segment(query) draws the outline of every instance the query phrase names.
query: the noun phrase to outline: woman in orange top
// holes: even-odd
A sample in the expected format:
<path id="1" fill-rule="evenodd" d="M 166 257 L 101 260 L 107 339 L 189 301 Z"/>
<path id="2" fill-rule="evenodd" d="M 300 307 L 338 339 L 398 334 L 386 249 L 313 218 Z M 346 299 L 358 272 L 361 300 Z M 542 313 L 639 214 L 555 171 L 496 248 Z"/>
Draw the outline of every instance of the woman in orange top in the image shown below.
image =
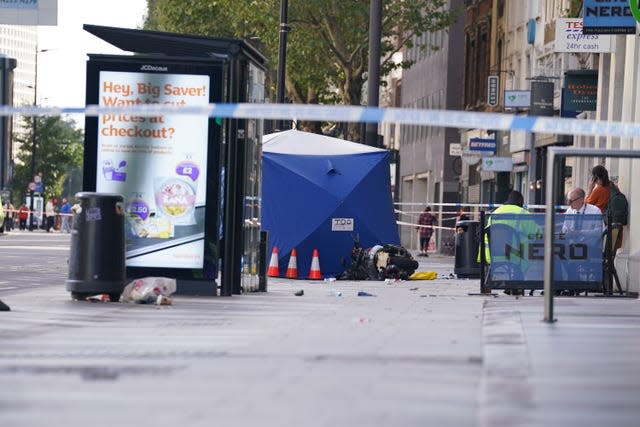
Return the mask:
<path id="1" fill-rule="evenodd" d="M 609 180 L 608 171 L 601 165 L 597 165 L 592 170 L 592 177 L 589 186 L 590 192 L 586 199 L 586 202 L 597 206 L 604 215 L 608 202 L 610 188 L 615 185 L 614 183 Z M 611 231 L 611 236 L 613 255 L 615 257 L 616 251 L 622 246 L 623 240 L 623 231 L 621 227 L 613 227 Z"/>
<path id="2" fill-rule="evenodd" d="M 609 191 L 612 184 L 609 179 L 608 172 L 605 167 L 601 165 L 598 165 L 592 168 L 592 175 L 588 189 L 588 195 L 585 202 L 597 206 L 604 214 L 609 198 Z"/>

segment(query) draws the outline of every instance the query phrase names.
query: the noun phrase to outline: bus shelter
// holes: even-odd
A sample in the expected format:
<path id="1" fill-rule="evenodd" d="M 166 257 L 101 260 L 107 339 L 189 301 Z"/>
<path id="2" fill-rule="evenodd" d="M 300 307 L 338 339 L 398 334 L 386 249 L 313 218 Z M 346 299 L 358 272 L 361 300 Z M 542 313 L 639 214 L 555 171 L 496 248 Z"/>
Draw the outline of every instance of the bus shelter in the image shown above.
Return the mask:
<path id="1" fill-rule="evenodd" d="M 258 285 L 260 190 L 260 142 L 263 132 L 262 121 L 258 119 L 219 119 L 203 114 L 173 114 L 168 110 L 154 115 L 104 114 L 85 118 L 85 139 L 83 191 L 123 194 L 124 199 L 126 246 L 125 253 L 127 278 L 154 276 L 177 278 L 177 294 L 217 295 L 219 268 L 221 272 L 220 294 L 225 295 L 257 289 Z M 84 29 L 107 42 L 134 55 L 106 55 L 90 54 L 87 64 L 86 104 L 108 107 L 155 105 L 201 107 L 214 103 L 264 102 L 265 57 L 243 40 L 205 37 L 152 31 L 85 25 Z"/>

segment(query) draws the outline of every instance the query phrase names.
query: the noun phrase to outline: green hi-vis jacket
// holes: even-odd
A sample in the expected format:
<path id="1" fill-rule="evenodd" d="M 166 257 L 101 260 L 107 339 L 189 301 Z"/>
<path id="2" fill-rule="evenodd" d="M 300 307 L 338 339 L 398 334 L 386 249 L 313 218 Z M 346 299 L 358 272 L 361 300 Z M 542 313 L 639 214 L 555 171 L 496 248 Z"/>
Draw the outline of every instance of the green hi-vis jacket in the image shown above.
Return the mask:
<path id="1" fill-rule="evenodd" d="M 532 213 L 526 209 L 516 205 L 505 204 L 495 209 L 489 216 L 486 226 L 487 229 L 493 224 L 501 223 L 511 227 L 521 236 L 526 236 L 538 234 L 540 231 L 538 226 L 534 220 L 495 219 L 494 220 L 493 215 L 500 214 L 525 214 L 529 215 Z M 484 237 L 485 243 L 485 258 L 487 263 L 491 263 L 491 256 L 489 246 L 489 239 L 486 233 Z M 521 268 L 523 272 L 527 269 L 529 263 L 524 254 L 521 260 L 520 259 Z M 524 240 L 521 237 L 525 255 L 527 253 L 528 243 L 526 237 Z M 480 249 L 478 252 L 477 261 L 480 262 Z"/>

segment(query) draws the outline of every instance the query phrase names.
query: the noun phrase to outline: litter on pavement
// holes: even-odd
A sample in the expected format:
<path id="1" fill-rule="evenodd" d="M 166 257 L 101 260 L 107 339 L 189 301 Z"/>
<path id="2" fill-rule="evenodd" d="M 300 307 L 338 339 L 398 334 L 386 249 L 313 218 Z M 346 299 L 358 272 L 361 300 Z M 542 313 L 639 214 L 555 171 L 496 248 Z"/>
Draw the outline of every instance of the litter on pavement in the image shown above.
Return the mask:
<path id="1" fill-rule="evenodd" d="M 172 301 L 169 295 L 173 294 L 176 290 L 176 279 L 160 277 L 146 277 L 133 280 L 125 288 L 122 294 L 122 302 L 131 302 L 141 304 L 172 305 Z"/>
<path id="2" fill-rule="evenodd" d="M 416 272 L 412 274 L 409 278 L 409 280 L 433 280 L 437 278 L 438 276 L 437 272 L 431 271 L 425 271 L 421 272 Z"/>
<path id="3" fill-rule="evenodd" d="M 363 291 L 359 291 L 357 294 L 357 296 L 364 296 L 371 297 L 375 297 L 376 295 Z"/>

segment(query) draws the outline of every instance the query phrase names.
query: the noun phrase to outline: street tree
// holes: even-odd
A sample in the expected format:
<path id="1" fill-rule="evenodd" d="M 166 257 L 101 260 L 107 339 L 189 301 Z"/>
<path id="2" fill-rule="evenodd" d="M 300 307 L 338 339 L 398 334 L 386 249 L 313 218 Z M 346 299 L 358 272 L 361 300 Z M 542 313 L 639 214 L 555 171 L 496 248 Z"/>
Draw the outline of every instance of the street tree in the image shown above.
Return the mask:
<path id="1" fill-rule="evenodd" d="M 60 196 L 70 196 L 65 191 L 70 192 L 74 189 L 64 188 L 65 181 L 72 172 L 80 169 L 82 165 L 83 153 L 83 131 L 77 128 L 75 121 L 57 116 L 35 117 L 36 130 L 35 135 L 36 152 L 35 161 L 35 174 L 42 173 L 45 198 Z M 12 182 L 14 203 L 21 203 L 25 194 L 28 190 L 28 183 L 33 180 L 32 172 L 33 134 L 34 117 L 26 116 L 23 121 L 23 131 L 15 133 L 13 137 L 20 147 L 15 164 Z"/>
<path id="2" fill-rule="evenodd" d="M 285 87 L 289 99 L 294 103 L 360 105 L 366 97 L 363 91 L 368 63 L 369 9 L 370 0 L 337 1 L 333 0 L 289 1 L 289 23 L 291 30 L 288 37 L 286 77 Z M 257 46 L 269 60 L 270 71 L 268 83 L 274 95 L 278 49 L 280 0 L 186 0 L 179 2 L 168 0 L 146 0 L 149 7 L 144 29 L 196 34 L 210 36 L 243 38 Z M 410 59 L 395 63 L 391 56 L 405 47 L 413 47 L 422 34 L 448 28 L 462 11 L 448 8 L 448 0 L 382 0 L 381 76 L 385 76 L 395 68 L 409 68 L 413 63 Z M 349 139 L 358 140 L 359 127 L 353 124 L 349 131 Z M 419 49 L 436 49 L 439 47 L 416 44 Z"/>

